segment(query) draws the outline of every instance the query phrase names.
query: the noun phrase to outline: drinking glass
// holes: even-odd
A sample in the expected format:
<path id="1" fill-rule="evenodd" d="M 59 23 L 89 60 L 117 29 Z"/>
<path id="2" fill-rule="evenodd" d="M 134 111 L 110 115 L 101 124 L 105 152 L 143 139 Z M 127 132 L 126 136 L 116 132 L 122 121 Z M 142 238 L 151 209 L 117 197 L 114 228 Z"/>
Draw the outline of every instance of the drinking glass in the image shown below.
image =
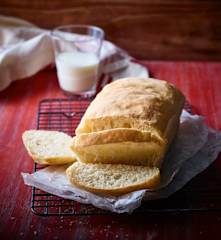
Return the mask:
<path id="1" fill-rule="evenodd" d="M 95 26 L 87 25 L 67 25 L 55 28 L 52 32 L 54 53 L 55 53 L 55 61 L 57 70 L 57 74 L 60 87 L 64 92 L 68 94 L 86 95 L 93 95 L 96 90 L 96 86 L 98 78 L 98 73 L 100 58 L 100 54 L 101 50 L 102 42 L 104 38 L 104 31 L 100 28 Z"/>

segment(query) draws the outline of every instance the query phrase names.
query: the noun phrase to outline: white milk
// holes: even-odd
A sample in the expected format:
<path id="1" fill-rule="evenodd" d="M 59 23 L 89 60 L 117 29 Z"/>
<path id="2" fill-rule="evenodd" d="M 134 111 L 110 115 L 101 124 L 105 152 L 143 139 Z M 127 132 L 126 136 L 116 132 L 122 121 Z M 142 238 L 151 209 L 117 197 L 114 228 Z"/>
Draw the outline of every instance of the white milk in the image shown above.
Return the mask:
<path id="1" fill-rule="evenodd" d="M 77 52 L 66 52 L 62 53 L 57 56 L 56 57 L 56 63 L 57 71 L 60 87 L 64 90 L 70 92 L 80 92 L 90 90 L 93 86 L 96 80 L 98 71 L 98 65 L 99 61 L 97 57 L 94 53 L 85 53 L 79 52 L 75 51 Z"/>

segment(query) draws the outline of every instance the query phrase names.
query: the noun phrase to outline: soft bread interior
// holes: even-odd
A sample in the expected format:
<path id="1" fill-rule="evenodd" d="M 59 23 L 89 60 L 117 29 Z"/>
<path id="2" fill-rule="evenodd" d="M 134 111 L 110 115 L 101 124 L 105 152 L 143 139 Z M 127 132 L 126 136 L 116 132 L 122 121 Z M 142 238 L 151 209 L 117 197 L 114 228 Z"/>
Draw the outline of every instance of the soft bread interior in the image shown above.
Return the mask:
<path id="1" fill-rule="evenodd" d="M 29 130 L 24 132 L 22 136 L 23 142 L 29 154 L 33 159 L 36 162 L 41 164 L 56 165 L 64 164 L 73 162 L 76 160 L 75 155 L 71 150 L 70 147 L 70 143 L 72 139 L 71 137 L 66 134 L 62 132 L 55 131 L 37 130 Z"/>
<path id="2" fill-rule="evenodd" d="M 99 194 L 115 195 L 116 196 L 128 193 L 137 190 L 142 189 L 153 188 L 159 184 L 160 180 L 160 173 L 159 169 L 155 167 L 153 168 L 141 166 L 135 166 L 115 164 L 86 164 L 79 162 L 75 162 L 66 170 L 67 176 L 70 182 L 75 185 L 86 190 Z"/>

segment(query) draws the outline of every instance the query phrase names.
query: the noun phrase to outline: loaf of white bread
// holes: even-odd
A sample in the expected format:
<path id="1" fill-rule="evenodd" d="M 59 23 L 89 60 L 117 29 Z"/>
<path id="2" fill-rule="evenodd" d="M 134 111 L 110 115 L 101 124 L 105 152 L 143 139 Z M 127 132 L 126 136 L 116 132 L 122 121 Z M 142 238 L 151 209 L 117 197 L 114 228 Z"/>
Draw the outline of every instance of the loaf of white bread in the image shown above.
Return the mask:
<path id="1" fill-rule="evenodd" d="M 70 182 L 77 186 L 98 194 L 105 194 L 118 196 L 136 190 L 150 188 L 154 188 L 160 183 L 160 167 L 165 154 L 176 134 L 179 126 L 179 120 L 185 99 L 182 93 L 174 86 L 164 81 L 154 79 L 132 78 L 124 78 L 116 81 L 106 86 L 96 97 L 89 106 L 76 130 L 76 135 L 72 141 L 71 148 L 75 153 L 78 161 L 68 168 L 66 172 Z"/>
<path id="2" fill-rule="evenodd" d="M 184 103 L 184 97 L 180 91 L 174 86 L 164 81 L 148 78 L 124 78 L 116 81 L 104 87 L 103 89 L 90 104 L 76 130 L 76 136 L 72 139 L 66 134 L 53 131 L 28 131 L 23 134 L 23 141 L 30 155 L 36 162 L 46 164 L 62 164 L 74 162 L 66 171 L 69 181 L 73 184 L 79 187 L 94 193 L 101 194 L 118 196 L 136 190 L 150 188 L 154 188 L 160 183 L 160 167 L 165 154 L 176 134 L 179 126 L 179 119 Z"/>
<path id="3" fill-rule="evenodd" d="M 79 125 L 76 130 L 76 135 L 72 142 L 71 148 L 76 154 L 79 161 L 86 163 L 97 163 L 120 164 L 139 165 L 160 167 L 163 158 L 178 129 L 180 116 L 184 103 L 184 97 L 181 92 L 172 85 L 164 81 L 152 79 L 134 78 L 124 78 L 116 81 L 105 86 L 92 102 L 85 113 Z"/>

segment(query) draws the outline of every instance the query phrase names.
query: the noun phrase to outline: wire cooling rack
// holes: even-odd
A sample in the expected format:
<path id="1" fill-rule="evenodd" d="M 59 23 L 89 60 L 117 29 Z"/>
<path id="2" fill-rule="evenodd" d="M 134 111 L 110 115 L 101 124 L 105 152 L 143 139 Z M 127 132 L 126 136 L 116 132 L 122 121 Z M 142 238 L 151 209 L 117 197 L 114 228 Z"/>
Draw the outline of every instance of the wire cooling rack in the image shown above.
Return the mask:
<path id="1" fill-rule="evenodd" d="M 217 167 L 214 164 L 205 171 L 191 181 L 181 190 L 166 199 L 145 202 L 133 213 L 169 213 L 190 212 L 199 211 L 203 212 L 214 211 L 221 211 L 221 177 Z M 89 104 L 92 99 L 76 98 L 70 99 L 48 99 L 42 100 L 39 104 L 37 123 L 37 128 L 44 130 L 56 130 L 61 131 L 73 136 L 75 129 Z M 32 189 L 32 195 L 31 208 L 33 212 L 38 215 L 47 216 L 81 215 L 92 215 L 111 214 L 110 212 L 98 209 L 90 205 L 82 204 L 72 200 L 67 200 L 62 198 L 45 192 L 34 187 Z M 45 167 L 35 163 L 34 172 Z M 184 106 L 187 111 L 191 112 L 191 108 L 188 103 Z"/>

